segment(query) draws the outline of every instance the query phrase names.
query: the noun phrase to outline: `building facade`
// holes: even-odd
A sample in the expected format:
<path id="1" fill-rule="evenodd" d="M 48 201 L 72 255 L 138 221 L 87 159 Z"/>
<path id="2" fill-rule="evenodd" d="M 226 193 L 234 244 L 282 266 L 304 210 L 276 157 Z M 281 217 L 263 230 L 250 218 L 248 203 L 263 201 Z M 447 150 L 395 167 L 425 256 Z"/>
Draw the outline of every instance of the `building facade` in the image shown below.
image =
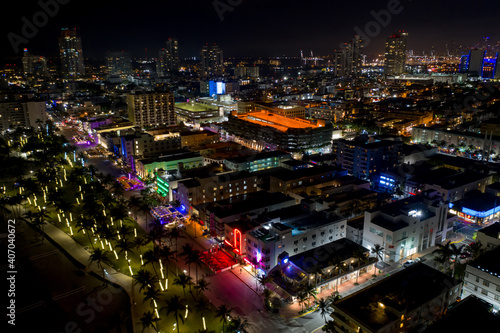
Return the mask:
<path id="1" fill-rule="evenodd" d="M 348 171 L 352 175 L 359 178 L 367 179 L 395 167 L 401 162 L 402 156 L 401 154 L 402 142 L 398 141 L 385 140 L 381 140 L 373 142 L 358 141 L 352 140 L 340 139 L 333 141 L 332 152 L 337 155 L 337 163 Z"/>
<path id="2" fill-rule="evenodd" d="M 130 121 L 134 123 L 135 126 L 144 127 L 159 127 L 172 126 L 176 124 L 176 118 L 173 93 L 169 92 L 157 92 L 153 93 L 144 93 L 127 95 L 128 116 Z"/>
<path id="3" fill-rule="evenodd" d="M 224 68 L 223 53 L 222 49 L 216 44 L 210 44 L 206 43 L 202 48 L 200 56 L 201 64 L 201 74 L 206 77 L 213 76 L 222 76 L 224 72 Z"/>
<path id="4" fill-rule="evenodd" d="M 59 51 L 61 62 L 61 71 L 64 76 L 76 78 L 81 77 L 85 75 L 85 71 L 83 57 L 81 38 L 77 36 L 76 29 L 70 30 L 66 28 L 61 30 L 61 34 L 59 38 Z"/>
<path id="5" fill-rule="evenodd" d="M 157 61 L 157 71 L 158 75 L 162 76 L 166 76 L 170 74 L 177 73 L 179 70 L 179 49 L 178 40 L 175 38 L 169 38 L 166 42 L 166 46 L 159 51 L 159 55 Z"/>
<path id="6" fill-rule="evenodd" d="M 485 253 L 477 259 L 467 264 L 465 274 L 462 293 L 462 297 L 464 298 L 470 295 L 473 295 L 493 305 L 495 311 L 500 311 L 500 259 L 500 249 L 498 246 L 497 248 Z"/>
<path id="7" fill-rule="evenodd" d="M 5 102 L 0 102 L 0 134 L 11 128 L 19 127 L 31 127 L 38 128 L 39 124 L 44 124 L 47 120 L 46 107 L 46 103 L 41 101 L 9 101 Z"/>
<path id="8" fill-rule="evenodd" d="M 406 60 L 406 55 L 407 45 L 408 33 L 404 32 L 400 32 L 389 37 L 386 41 L 385 47 L 384 70 L 384 75 L 400 75 L 404 73 L 405 66 Z"/>
<path id="9" fill-rule="evenodd" d="M 291 154 L 281 151 L 273 151 L 271 152 L 264 152 L 256 154 L 228 159 L 224 160 L 224 165 L 229 169 L 235 171 L 243 171 L 254 172 L 267 169 L 275 168 L 280 166 L 281 162 L 292 159 Z"/>
<path id="10" fill-rule="evenodd" d="M 449 220 L 448 215 L 448 206 L 437 197 L 432 197 L 428 197 L 418 196 L 405 199 L 392 203 L 377 209 L 370 210 L 365 212 L 363 235 L 363 246 L 371 249 L 377 244 L 382 246 L 386 250 L 382 261 L 393 262 L 402 262 L 403 260 L 410 259 L 412 255 L 416 253 L 443 242 L 453 230 L 453 220 Z"/>

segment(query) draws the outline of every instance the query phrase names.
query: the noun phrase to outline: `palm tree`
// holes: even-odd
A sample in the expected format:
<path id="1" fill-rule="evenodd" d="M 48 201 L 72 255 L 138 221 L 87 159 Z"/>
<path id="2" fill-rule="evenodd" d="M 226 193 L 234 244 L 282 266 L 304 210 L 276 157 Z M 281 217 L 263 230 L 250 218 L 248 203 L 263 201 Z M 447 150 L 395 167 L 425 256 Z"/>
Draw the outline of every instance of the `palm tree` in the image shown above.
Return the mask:
<path id="1" fill-rule="evenodd" d="M 201 316 L 203 325 L 203 327 L 206 331 L 206 326 L 205 322 L 204 311 L 210 308 L 211 303 L 207 301 L 207 299 L 203 297 L 199 297 L 201 298 L 197 299 L 194 305 L 195 310 L 199 312 Z"/>
<path id="2" fill-rule="evenodd" d="M 211 282 L 209 282 L 202 278 L 203 279 L 199 279 L 194 287 L 194 289 L 198 291 L 199 295 L 200 294 L 206 291 L 211 290 L 209 287 L 210 283 Z"/>
<path id="3" fill-rule="evenodd" d="M 318 266 L 316 266 L 314 271 L 315 279 L 315 286 L 317 286 L 318 282 L 318 276 L 321 280 L 321 277 L 324 273 L 322 269 Z"/>
<path id="4" fill-rule="evenodd" d="M 268 283 L 272 282 L 272 278 L 268 275 L 262 275 L 257 278 L 260 285 L 264 288 L 265 288 Z"/>
<path id="5" fill-rule="evenodd" d="M 139 211 L 141 211 L 144 215 L 146 226 L 146 232 L 150 231 L 149 230 L 148 225 L 148 215 L 150 215 L 150 211 L 152 206 L 150 204 L 143 200 L 139 207 Z"/>
<path id="6" fill-rule="evenodd" d="M 477 259 L 477 258 L 486 251 L 484 250 L 486 249 L 482 248 L 482 245 L 480 241 L 469 244 L 466 248 L 466 252 L 469 252 L 471 255 L 473 259 Z"/>
<path id="7" fill-rule="evenodd" d="M 328 299 L 320 298 L 318 302 L 318 307 L 320 311 L 320 315 L 324 318 L 326 325 L 326 318 L 329 313 L 330 306 L 330 302 Z"/>
<path id="8" fill-rule="evenodd" d="M 270 297 L 271 299 L 272 293 L 272 291 L 270 289 L 266 288 L 264 288 L 261 294 L 261 295 L 263 298 L 266 305 L 267 307 Z"/>
<path id="9" fill-rule="evenodd" d="M 314 300 L 317 300 L 317 291 L 316 287 L 313 286 L 309 284 L 305 284 L 303 287 L 303 289 L 307 296 L 307 302 L 312 296 Z M 309 306 L 309 301 L 308 304 Z"/>
<path id="10" fill-rule="evenodd" d="M 301 312 L 303 311 L 303 307 L 304 301 L 305 303 L 308 298 L 307 293 L 305 291 L 301 290 L 297 293 L 297 299 L 301 308 Z"/>
<path id="11" fill-rule="evenodd" d="M 177 249 L 178 243 L 178 239 L 186 237 L 182 236 L 178 228 L 171 228 L 169 232 L 168 231 L 167 236 L 170 240 L 171 243 L 175 238 L 175 252 L 176 256 L 175 258 L 177 261 L 178 247 Z M 176 274 L 178 274 L 178 267 L 176 264 Z"/>
<path id="12" fill-rule="evenodd" d="M 141 323 L 143 327 L 142 333 L 143 331 L 151 327 L 156 331 L 154 332 L 159 332 L 158 326 L 157 322 L 161 320 L 155 316 L 151 311 L 148 311 L 144 313 L 143 317 L 140 318 Z"/>
<path id="13" fill-rule="evenodd" d="M 185 289 L 187 286 L 191 287 L 192 283 L 192 277 L 188 275 L 187 275 L 183 272 L 177 275 L 177 276 L 174 280 L 173 284 L 176 285 L 183 287 L 184 297 L 186 297 L 185 290 Z"/>
<path id="14" fill-rule="evenodd" d="M 155 284 L 157 280 L 155 276 L 152 275 L 150 271 L 146 270 L 142 267 L 133 277 L 134 280 L 133 285 L 139 284 L 141 285 L 139 291 L 141 291 L 149 287 L 150 288 L 155 288 L 156 286 Z"/>
<path id="15" fill-rule="evenodd" d="M 248 332 L 247 327 L 248 329 L 250 325 L 249 322 L 245 319 L 239 316 L 236 316 L 236 317 L 232 319 L 228 326 L 228 329 L 232 332 L 246 333 Z"/>
<path id="16" fill-rule="evenodd" d="M 339 256 L 335 256 L 331 258 L 330 263 L 334 272 L 334 274 L 339 275 L 341 270 L 342 264 L 343 263 Z M 338 275 L 336 281 L 336 292 L 338 288 Z"/>
<path id="17" fill-rule="evenodd" d="M 190 218 L 190 219 L 193 223 L 194 224 L 193 226 L 195 233 L 194 237 L 196 238 L 196 225 L 199 224 L 200 220 L 200 219 L 199 215 L 195 214 L 192 214 Z"/>
<path id="18" fill-rule="evenodd" d="M 182 248 L 182 250 L 180 254 L 182 258 L 183 257 L 186 258 L 186 262 L 188 265 L 188 273 L 190 276 L 190 272 L 191 262 L 188 262 L 189 257 L 193 254 L 194 250 L 194 249 L 191 243 L 186 243 Z"/>
<path id="19" fill-rule="evenodd" d="M 43 236 L 44 226 L 46 222 L 44 221 L 49 218 L 49 214 L 45 208 L 44 208 L 39 211 L 34 213 L 35 217 L 33 221 L 33 225 L 38 232 L 42 235 L 42 243 L 44 238 Z"/>
<path id="20" fill-rule="evenodd" d="M 228 307 L 224 304 L 221 304 L 216 310 L 215 317 L 218 318 L 219 318 L 223 325 L 223 333 L 225 330 L 225 324 L 227 324 L 229 317 L 230 319 L 230 314 L 232 310 L 233 309 Z"/>
<path id="21" fill-rule="evenodd" d="M 152 250 L 150 250 L 146 251 L 143 255 L 143 259 L 145 264 L 151 264 L 152 267 L 155 273 L 155 275 L 157 278 L 159 277 L 157 271 L 156 272 L 155 262 L 159 260 L 159 247 L 155 246 L 154 246 Z"/>
<path id="22" fill-rule="evenodd" d="M 458 260 L 460 257 L 465 251 L 464 252 L 465 247 L 464 245 L 458 246 L 454 244 L 451 244 L 450 247 L 451 253 L 455 260 L 453 267 L 452 273 L 452 277 L 455 277 L 455 271 L 457 264 Z"/>
<path id="23" fill-rule="evenodd" d="M 125 224 L 122 224 L 117 230 L 121 238 L 127 238 L 131 236 L 132 236 L 133 232 L 131 227 Z M 114 215 L 115 217 L 117 216 L 115 215 Z"/>
<path id="24" fill-rule="evenodd" d="M 366 258 L 366 256 L 364 252 L 360 251 L 355 251 L 353 254 L 353 258 L 357 260 L 358 268 L 356 276 L 356 283 L 355 281 L 356 285 L 358 282 L 360 267 L 362 263 Z"/>
<path id="25" fill-rule="evenodd" d="M 134 244 L 126 238 L 121 238 L 123 239 L 118 240 L 116 246 L 119 250 L 119 253 L 125 253 L 125 258 L 128 259 L 128 252 L 133 253 L 132 249 L 134 248 Z"/>
<path id="26" fill-rule="evenodd" d="M 150 302 L 150 306 L 155 306 L 156 309 L 156 305 L 163 293 L 158 289 L 153 287 L 147 287 L 145 292 L 143 293 L 144 297 L 143 299 L 143 303 L 149 300 Z"/>
<path id="27" fill-rule="evenodd" d="M 94 250 L 94 243 L 90 236 L 90 231 L 93 226 L 94 222 L 90 219 L 86 217 L 82 214 L 81 216 L 76 219 L 76 224 L 78 232 L 83 231 L 87 236 L 90 244 L 93 250 Z"/>
<path id="28" fill-rule="evenodd" d="M 148 245 L 150 241 L 150 239 L 146 237 L 139 236 L 135 238 L 134 238 L 133 242 L 134 246 L 134 248 L 138 250 L 140 255 L 142 254 L 141 252 L 141 248 Z"/>
<path id="29" fill-rule="evenodd" d="M 92 253 L 89 258 L 90 262 L 91 265 L 94 261 L 102 271 L 102 276 L 106 285 L 107 281 L 104 274 L 104 268 L 102 264 L 106 262 L 109 262 L 108 255 L 108 251 L 97 248 L 98 249 L 94 249 L 93 253 Z"/>
<path id="30" fill-rule="evenodd" d="M 382 255 L 384 248 L 379 244 L 375 244 L 373 248 L 371 249 L 371 253 L 374 254 L 377 261 L 379 260 L 383 260 Z M 376 275 L 376 266 L 374 263 L 374 274 L 372 275 Z"/>
<path id="31" fill-rule="evenodd" d="M 169 273 L 169 267 L 171 263 L 175 260 L 175 251 L 173 251 L 167 246 L 163 246 L 159 251 L 159 257 L 165 265 L 167 273 L 167 279 L 168 281 Z"/>
<path id="32" fill-rule="evenodd" d="M 127 202 L 127 205 L 134 215 L 134 219 L 135 227 L 137 227 L 137 213 L 140 208 L 142 204 L 142 200 L 140 197 L 136 196 L 132 196 Z"/>
<path id="33" fill-rule="evenodd" d="M 449 262 L 453 254 L 452 251 L 450 244 L 451 246 L 451 241 L 449 241 L 444 244 L 438 244 L 438 248 L 433 251 L 432 253 L 436 255 L 436 256 L 435 260 L 438 262 L 443 264 L 446 268 L 449 266 Z"/>
<path id="34" fill-rule="evenodd" d="M 202 263 L 203 263 L 201 259 L 201 251 L 195 249 L 187 256 L 186 261 L 186 262 L 189 266 L 189 268 L 191 264 L 195 264 L 196 274 L 196 280 L 198 280 L 198 270 L 199 266 L 201 268 Z"/>
<path id="35" fill-rule="evenodd" d="M 167 300 L 166 301 L 166 306 L 160 310 L 165 310 L 165 311 L 168 317 L 173 312 L 174 316 L 176 322 L 177 332 L 179 333 L 179 318 L 184 324 L 184 318 L 180 312 L 186 309 L 186 300 L 181 298 L 177 295 L 173 295 Z"/>

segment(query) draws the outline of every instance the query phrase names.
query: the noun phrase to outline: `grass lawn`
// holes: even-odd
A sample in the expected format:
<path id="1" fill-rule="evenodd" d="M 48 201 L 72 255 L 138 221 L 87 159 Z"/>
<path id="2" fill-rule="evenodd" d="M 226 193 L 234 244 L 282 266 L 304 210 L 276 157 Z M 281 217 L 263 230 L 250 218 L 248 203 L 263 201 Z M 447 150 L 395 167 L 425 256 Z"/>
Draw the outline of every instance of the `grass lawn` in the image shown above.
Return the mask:
<path id="1" fill-rule="evenodd" d="M 185 299 L 188 306 L 188 315 L 184 322 L 179 321 L 179 326 L 181 332 L 195 332 L 198 330 L 203 330 L 202 314 L 195 310 L 195 302 L 197 297 L 206 297 L 203 295 L 199 296 L 194 289 L 190 292 L 188 287 L 185 292 L 180 286 L 173 285 L 175 268 L 175 264 L 170 264 L 168 289 L 163 292 L 158 303 L 160 318 L 159 326 L 160 330 L 167 332 L 171 330 L 175 333 L 174 327 L 175 319 L 173 314 L 167 315 L 161 309 L 166 305 L 165 300 L 173 295 L 177 295 Z M 76 188 L 65 182 L 63 189 L 66 198 L 76 198 L 70 201 L 74 204 L 72 211 L 73 221 L 69 222 L 72 228 L 73 236 L 66 222 L 66 218 L 61 215 L 61 221 L 60 223 L 55 207 L 48 202 L 44 204 L 43 195 L 38 195 L 38 201 L 39 206 L 45 206 L 48 214 L 48 220 L 63 231 L 69 235 L 79 244 L 83 247 L 87 247 L 91 253 L 93 248 L 101 248 L 101 243 L 95 235 L 90 235 L 93 245 L 89 240 L 89 236 L 78 230 L 76 223 L 77 218 L 75 212 L 78 207 L 76 197 L 81 202 L 80 194 Z M 124 253 L 119 253 L 119 249 L 115 248 L 117 238 L 112 241 L 112 248 L 118 253 L 118 261 L 113 252 L 109 251 L 109 246 L 105 246 L 105 249 L 108 253 L 109 264 L 123 274 L 130 276 L 130 271 Z M 154 274 L 156 273 L 151 264 L 141 265 L 140 253 L 143 253 L 153 248 L 153 244 L 150 243 L 139 250 L 135 249 L 128 252 L 128 255 L 134 275 L 139 269 L 143 268 Z M 222 324 L 219 318 L 214 317 L 214 307 L 204 310 L 205 321 L 207 329 L 218 331 L 222 328 Z M 123 222 L 123 224 L 131 227 L 132 232 L 129 238 L 133 241 L 134 235 L 133 231 L 135 224 L 133 220 L 126 218 Z M 137 236 L 143 236 L 146 234 L 142 228 L 137 227 Z M 161 279 L 159 264 L 155 264 L 156 271 Z M 49 188 L 55 186 L 55 182 L 50 182 Z M 143 298 L 135 300 L 137 303 L 143 302 Z M 69 221 L 69 212 L 64 212 Z M 121 223 L 117 221 L 113 221 L 115 226 Z M 181 311 L 182 316 L 185 317 L 185 311 Z M 38 210 L 33 204 L 31 209 Z M 167 277 L 165 266 L 164 276 Z M 151 311 L 155 310 L 151 305 Z M 163 284 L 166 281 L 162 279 Z"/>

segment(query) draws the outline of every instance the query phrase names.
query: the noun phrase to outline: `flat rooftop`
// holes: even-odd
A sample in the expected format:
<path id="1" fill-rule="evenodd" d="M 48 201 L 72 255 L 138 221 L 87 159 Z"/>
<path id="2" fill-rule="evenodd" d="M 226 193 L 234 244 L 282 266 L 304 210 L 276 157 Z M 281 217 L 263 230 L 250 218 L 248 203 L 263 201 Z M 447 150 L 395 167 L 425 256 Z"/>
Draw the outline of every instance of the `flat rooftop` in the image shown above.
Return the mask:
<path id="1" fill-rule="evenodd" d="M 430 267 L 421 263 L 417 263 L 399 272 L 338 301 L 333 305 L 367 327 L 372 331 L 377 331 L 391 322 L 400 318 L 396 313 L 408 313 L 412 311 L 440 295 L 445 291 L 455 285 L 453 278 Z M 385 307 L 380 307 L 381 303 Z"/>
<path id="2" fill-rule="evenodd" d="M 152 158 L 145 159 L 141 159 L 137 160 L 139 161 L 144 165 L 154 163 L 173 161 L 186 159 L 191 158 L 201 157 L 202 156 L 198 153 L 185 150 L 174 150 L 169 152 L 165 152 L 164 155 Z"/>
<path id="3" fill-rule="evenodd" d="M 333 256 L 337 257 L 342 261 L 352 258 L 357 251 L 365 253 L 370 251 L 368 249 L 346 238 L 343 238 L 338 240 L 293 256 L 289 257 L 289 260 L 296 266 L 305 272 L 310 273 L 314 273 L 316 268 L 324 269 L 331 266 L 331 260 Z"/>
<path id="4" fill-rule="evenodd" d="M 500 198 L 486 193 L 483 193 L 477 190 L 473 190 L 465 194 L 465 198 L 464 198 L 453 203 L 452 209 L 459 211 L 463 210 L 465 208 L 473 210 L 477 212 L 486 212 L 499 206 L 500 206 Z M 490 215 L 494 213 L 492 211 Z"/>
<path id="5" fill-rule="evenodd" d="M 331 173 L 335 173 L 335 177 L 338 172 L 343 172 L 342 168 L 335 166 L 330 166 L 327 165 L 323 166 L 316 166 L 316 167 L 292 170 L 280 167 L 275 169 L 279 169 L 279 172 L 272 176 L 283 181 L 287 181 L 323 174 Z M 330 180 L 334 180 L 333 176 Z M 345 171 L 346 175 L 347 173 L 346 169 Z M 303 185 L 308 185 L 307 183 Z M 310 183 L 311 185 L 314 183 Z"/>
<path id="6" fill-rule="evenodd" d="M 231 198 L 215 202 L 210 204 L 211 207 L 208 210 L 213 213 L 219 218 L 223 218 L 236 215 L 242 215 L 249 212 L 289 201 L 295 203 L 295 199 L 280 192 L 270 193 L 266 191 L 259 191 L 232 197 Z"/>
<path id="7" fill-rule="evenodd" d="M 228 159 L 229 162 L 236 163 L 240 163 L 257 161 L 270 158 L 275 158 L 291 157 L 290 153 L 289 153 L 277 150 L 279 151 L 262 152 L 255 154 L 254 154 L 232 158 Z"/>
<path id="8" fill-rule="evenodd" d="M 237 115 L 240 119 L 257 124 L 264 126 L 269 126 L 284 132 L 291 128 L 297 129 L 316 128 L 321 127 L 309 121 L 298 118 L 290 118 L 286 117 L 266 111 L 256 111 L 243 114 Z"/>
<path id="9" fill-rule="evenodd" d="M 485 272 L 489 273 L 494 276 L 500 279 L 500 247 L 497 247 L 492 250 L 488 251 L 483 254 L 479 258 L 467 264 Z"/>
<path id="10" fill-rule="evenodd" d="M 439 186 L 444 189 L 452 189 L 463 186 L 470 183 L 484 179 L 490 176 L 490 175 L 480 173 L 472 171 L 465 171 L 462 173 L 457 174 L 444 178 L 436 179 L 429 184 L 431 184 Z"/>
<path id="11" fill-rule="evenodd" d="M 486 332 L 491 331 L 493 327 L 500 327 L 500 317 L 490 312 L 492 305 L 472 295 L 471 295 L 450 307 L 444 316 L 425 330 L 424 333 L 462 332 Z M 464 318 L 469 318 L 472 320 L 464 320 Z"/>
<path id="12" fill-rule="evenodd" d="M 478 232 L 486 234 L 486 235 L 491 237 L 498 238 L 498 237 L 500 233 L 500 222 L 496 222 L 480 230 L 478 230 Z"/>
<path id="13" fill-rule="evenodd" d="M 192 112 L 200 112 L 213 111 L 218 110 L 217 107 L 212 106 L 205 104 L 200 103 L 196 103 L 178 102 L 180 103 L 175 103 L 175 107 L 184 110 Z"/>

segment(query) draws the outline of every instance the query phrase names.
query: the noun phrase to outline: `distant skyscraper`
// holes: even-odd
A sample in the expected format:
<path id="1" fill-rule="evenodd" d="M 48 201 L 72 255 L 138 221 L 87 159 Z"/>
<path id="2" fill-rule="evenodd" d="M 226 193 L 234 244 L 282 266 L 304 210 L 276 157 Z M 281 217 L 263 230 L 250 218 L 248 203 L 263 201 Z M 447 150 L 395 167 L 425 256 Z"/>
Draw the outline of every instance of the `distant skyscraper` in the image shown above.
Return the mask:
<path id="1" fill-rule="evenodd" d="M 61 29 L 61 35 L 59 38 L 59 44 L 61 63 L 61 71 L 64 76 L 71 77 L 79 77 L 85 75 L 82 48 L 81 38 L 77 36 L 76 29 L 70 30 L 67 28 Z"/>
<path id="2" fill-rule="evenodd" d="M 173 73 L 178 72 L 179 68 L 179 51 L 178 40 L 175 38 L 169 38 L 166 42 L 166 47 L 161 49 L 159 52 L 159 56 L 157 62 L 157 71 L 158 75 L 163 76 Z"/>
<path id="3" fill-rule="evenodd" d="M 349 42 L 345 43 L 341 51 L 334 51 L 332 62 L 332 70 L 335 76 L 357 76 L 361 74 L 363 61 L 363 57 L 362 53 L 363 47 L 363 41 L 359 35 L 355 35 L 353 39 Z"/>
<path id="4" fill-rule="evenodd" d="M 334 51 L 331 63 L 331 69 L 333 73 L 334 76 L 337 77 L 344 76 L 345 74 L 345 63 L 344 58 L 345 60 L 344 51 L 342 50 L 338 50 Z"/>
<path id="5" fill-rule="evenodd" d="M 475 76 L 482 76 L 484 61 L 486 55 L 486 51 L 482 50 L 474 49 L 475 50 L 470 50 L 469 54 L 468 65 L 468 73 L 469 73 Z"/>
<path id="6" fill-rule="evenodd" d="M 128 95 L 127 100 L 128 112 L 129 120 L 137 126 L 144 127 L 171 126 L 176 125 L 176 119 L 174 103 L 174 95 L 170 92 L 154 92 L 150 93 L 140 93 Z"/>
<path id="7" fill-rule="evenodd" d="M 467 73 L 471 76 L 475 76 L 478 77 L 483 75 L 483 67 L 485 63 L 486 50 L 476 49 L 470 50 L 468 55 L 462 55 L 461 60 L 459 71 L 462 73 Z"/>
<path id="8" fill-rule="evenodd" d="M 108 78 L 112 76 L 118 76 L 122 77 L 128 75 L 132 73 L 131 59 L 129 53 L 123 52 L 110 52 L 106 54 L 106 74 Z"/>
<path id="9" fill-rule="evenodd" d="M 344 51 L 345 71 L 347 75 L 354 76 L 361 74 L 362 64 L 362 57 L 363 41 L 359 35 L 355 35 L 351 42 L 347 43 L 347 47 Z"/>
<path id="10" fill-rule="evenodd" d="M 24 75 L 29 76 L 44 76 L 48 75 L 46 60 L 43 56 L 38 56 L 29 54 L 27 49 L 25 49 L 24 54 L 22 59 L 23 67 L 23 71 Z"/>
<path id="11" fill-rule="evenodd" d="M 495 70 L 494 79 L 500 79 L 500 53 L 496 53 L 496 61 Z"/>
<path id="12" fill-rule="evenodd" d="M 385 75 L 400 75 L 404 73 L 405 66 L 406 60 L 406 55 L 407 45 L 408 33 L 404 32 L 399 32 L 401 33 L 390 36 L 386 41 L 385 51 L 384 72 Z"/>
<path id="13" fill-rule="evenodd" d="M 223 52 L 218 45 L 214 43 L 215 44 L 207 44 L 203 46 L 201 53 L 201 64 L 202 76 L 220 76 L 224 73 L 223 58 Z"/>

